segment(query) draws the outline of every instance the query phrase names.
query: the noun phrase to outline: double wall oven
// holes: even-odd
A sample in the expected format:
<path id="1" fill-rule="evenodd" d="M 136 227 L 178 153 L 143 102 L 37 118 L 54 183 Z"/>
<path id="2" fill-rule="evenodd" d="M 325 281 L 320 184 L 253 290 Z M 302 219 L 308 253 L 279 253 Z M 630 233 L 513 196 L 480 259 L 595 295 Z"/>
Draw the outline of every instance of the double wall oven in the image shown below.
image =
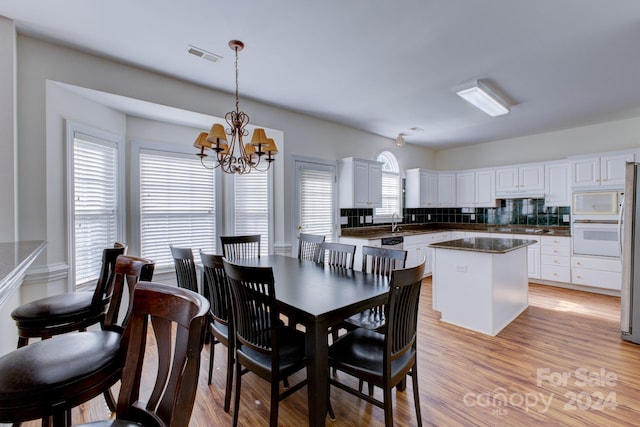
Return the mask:
<path id="1" fill-rule="evenodd" d="M 623 192 L 617 191 L 582 191 L 573 193 L 572 210 L 572 227 L 573 253 L 577 255 L 589 255 L 615 257 L 621 257 L 621 241 L 622 235 L 621 231 L 622 207 L 624 196 Z"/>

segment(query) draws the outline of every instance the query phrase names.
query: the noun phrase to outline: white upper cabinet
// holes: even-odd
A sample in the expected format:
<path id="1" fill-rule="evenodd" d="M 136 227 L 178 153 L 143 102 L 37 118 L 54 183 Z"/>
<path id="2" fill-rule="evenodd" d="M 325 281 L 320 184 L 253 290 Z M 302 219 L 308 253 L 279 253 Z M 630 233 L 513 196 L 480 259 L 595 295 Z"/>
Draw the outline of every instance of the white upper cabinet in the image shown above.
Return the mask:
<path id="1" fill-rule="evenodd" d="M 372 208 L 381 207 L 382 203 L 382 163 L 370 160 L 351 158 L 341 159 L 338 163 L 339 187 L 339 202 L 340 208 Z"/>
<path id="2" fill-rule="evenodd" d="M 571 182 L 572 188 L 594 188 L 603 187 L 620 188 L 624 187 L 625 169 L 626 162 L 634 160 L 634 152 L 613 152 L 587 157 L 573 158 L 571 164 Z"/>
<path id="3" fill-rule="evenodd" d="M 495 193 L 495 174 L 494 170 L 471 170 L 456 173 L 456 189 L 457 207 L 495 207 L 496 202 Z"/>
<path id="4" fill-rule="evenodd" d="M 407 208 L 433 208 L 437 207 L 438 199 L 438 176 L 437 172 L 424 169 L 411 169 L 405 171 L 406 180 L 405 183 L 405 203 Z"/>
<path id="5" fill-rule="evenodd" d="M 496 169 L 495 173 L 496 187 L 496 196 L 541 196 L 545 190 L 544 177 L 544 164 L 530 164 Z"/>
<path id="6" fill-rule="evenodd" d="M 438 207 L 456 207 L 456 174 L 453 172 L 438 172 Z"/>
<path id="7" fill-rule="evenodd" d="M 571 202 L 570 183 L 570 164 L 567 162 L 552 162 L 545 164 L 545 206 L 570 206 Z"/>

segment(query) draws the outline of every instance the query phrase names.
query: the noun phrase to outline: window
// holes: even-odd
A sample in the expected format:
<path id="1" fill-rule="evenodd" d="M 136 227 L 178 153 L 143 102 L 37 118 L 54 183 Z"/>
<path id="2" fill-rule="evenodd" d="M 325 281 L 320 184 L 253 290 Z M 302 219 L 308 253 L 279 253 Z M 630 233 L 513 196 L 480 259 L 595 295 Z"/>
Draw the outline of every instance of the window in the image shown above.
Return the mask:
<path id="1" fill-rule="evenodd" d="M 71 218 L 70 258 L 72 283 L 77 288 L 95 285 L 101 269 L 103 249 L 114 245 L 121 235 L 121 209 L 120 196 L 119 137 L 103 131 L 89 128 L 73 122 L 67 122 L 67 129 L 70 165 L 70 180 L 69 195 Z"/>
<path id="2" fill-rule="evenodd" d="M 199 248 L 208 253 L 216 253 L 216 239 L 217 241 L 215 214 L 215 175 L 212 170 L 204 168 L 199 159 L 191 154 L 185 154 L 141 148 L 139 156 L 140 202 L 140 256 L 156 261 L 156 269 L 167 271 L 173 267 L 173 260 L 170 253 L 169 244 L 181 247 L 191 247 L 197 259 Z"/>
<path id="3" fill-rule="evenodd" d="M 241 175 L 233 175 L 234 198 L 233 229 L 235 235 L 242 235 L 261 234 L 261 255 L 268 255 L 271 241 L 270 232 L 270 211 L 271 189 L 269 172 L 260 172 L 254 170 L 247 174 Z"/>
<path id="4" fill-rule="evenodd" d="M 401 215 L 401 201 L 400 180 L 398 163 L 394 155 L 390 152 L 384 151 L 378 155 L 376 160 L 383 163 L 382 168 L 382 208 L 375 208 L 375 217 L 391 217 L 395 213 Z"/>
<path id="5" fill-rule="evenodd" d="M 295 236 L 300 232 L 321 235 L 325 235 L 327 242 L 333 241 L 335 228 L 335 167 L 310 162 L 296 161 L 296 174 L 298 206 L 297 216 L 299 228 Z"/>

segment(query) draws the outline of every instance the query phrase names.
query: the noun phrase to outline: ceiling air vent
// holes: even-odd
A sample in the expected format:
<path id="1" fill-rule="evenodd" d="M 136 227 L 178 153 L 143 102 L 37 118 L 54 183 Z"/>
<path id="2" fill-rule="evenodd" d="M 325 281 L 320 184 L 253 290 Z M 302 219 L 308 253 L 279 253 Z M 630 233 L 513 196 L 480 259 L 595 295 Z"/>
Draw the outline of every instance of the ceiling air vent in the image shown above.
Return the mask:
<path id="1" fill-rule="evenodd" d="M 222 56 L 212 53 L 200 48 L 188 44 L 187 51 L 188 53 L 206 60 L 213 62 L 219 62 L 222 58 Z"/>

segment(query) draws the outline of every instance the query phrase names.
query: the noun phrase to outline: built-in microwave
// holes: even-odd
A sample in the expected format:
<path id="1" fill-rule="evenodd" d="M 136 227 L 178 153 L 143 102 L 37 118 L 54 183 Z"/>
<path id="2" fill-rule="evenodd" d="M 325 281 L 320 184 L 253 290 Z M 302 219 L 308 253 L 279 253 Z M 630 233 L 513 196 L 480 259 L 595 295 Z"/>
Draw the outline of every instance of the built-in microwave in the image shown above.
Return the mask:
<path id="1" fill-rule="evenodd" d="M 573 193 L 573 199 L 571 213 L 573 220 L 589 220 L 593 221 L 604 220 L 610 220 L 617 221 L 623 200 L 623 192 L 619 191 L 582 191 Z"/>

